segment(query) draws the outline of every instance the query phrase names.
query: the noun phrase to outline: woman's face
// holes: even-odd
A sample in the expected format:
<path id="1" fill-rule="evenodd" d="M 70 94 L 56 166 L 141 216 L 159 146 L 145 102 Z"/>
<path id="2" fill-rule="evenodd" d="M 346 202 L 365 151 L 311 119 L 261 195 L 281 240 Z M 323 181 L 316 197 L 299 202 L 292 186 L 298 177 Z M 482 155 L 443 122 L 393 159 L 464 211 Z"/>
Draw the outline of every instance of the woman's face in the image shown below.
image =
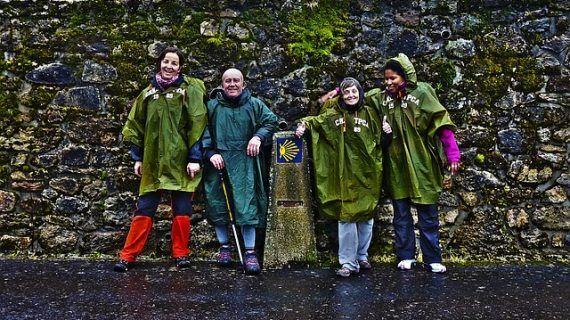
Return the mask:
<path id="1" fill-rule="evenodd" d="M 344 89 L 342 93 L 342 97 L 346 105 L 353 106 L 357 104 L 359 100 L 359 91 L 357 87 L 356 86 L 352 86 Z"/>
<path id="2" fill-rule="evenodd" d="M 395 93 L 397 92 L 400 85 L 404 82 L 404 78 L 393 70 L 389 69 L 385 69 L 385 81 L 386 87 L 390 92 Z"/>
<path id="3" fill-rule="evenodd" d="M 161 61 L 161 65 L 160 72 L 162 78 L 167 80 L 171 79 L 179 73 L 180 69 L 180 65 L 179 58 L 177 54 L 172 52 L 168 52 Z"/>

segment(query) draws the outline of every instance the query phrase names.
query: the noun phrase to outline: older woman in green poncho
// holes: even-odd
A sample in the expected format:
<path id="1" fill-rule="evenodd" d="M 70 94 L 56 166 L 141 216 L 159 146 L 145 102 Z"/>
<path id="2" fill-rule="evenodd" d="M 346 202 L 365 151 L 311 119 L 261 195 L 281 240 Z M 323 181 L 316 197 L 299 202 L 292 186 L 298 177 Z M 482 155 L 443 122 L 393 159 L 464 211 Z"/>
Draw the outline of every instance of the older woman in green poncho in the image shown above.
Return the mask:
<path id="1" fill-rule="evenodd" d="M 446 110 L 440 103 L 433 88 L 427 83 L 417 81 L 415 69 L 406 55 L 400 54 L 396 57 L 388 60 L 385 66 L 386 90 L 374 89 L 367 93 L 366 101 L 372 105 L 379 113 L 386 116 L 394 131 L 392 141 L 384 157 L 384 178 L 386 190 L 392 199 L 394 210 L 395 250 L 399 260 L 398 269 L 409 270 L 415 262 L 415 238 L 410 208 L 413 204 L 418 212 L 421 249 L 424 263 L 430 271 L 440 273 L 445 272 L 446 268 L 441 262 L 441 249 L 439 245 L 439 222 L 436 202 L 442 189 L 442 164 L 446 160 L 453 174 L 458 170 L 460 154 L 453 132 L 456 128 Z M 445 159 L 439 156 L 441 149 L 445 154 Z"/>
<path id="2" fill-rule="evenodd" d="M 320 215 L 338 221 L 339 247 L 338 254 L 341 267 L 337 272 L 338 276 L 347 277 L 364 269 L 372 268 L 368 260 L 368 249 L 372 237 L 373 217 L 381 196 L 382 166 L 382 146 L 389 144 L 391 128 L 386 122 L 382 123 L 375 110 L 364 103 L 364 93 L 358 81 L 352 78 L 347 78 L 339 85 L 342 96 L 328 101 L 319 115 L 302 118 L 296 132 L 300 138 L 308 128 L 311 134 Z"/>
<path id="3" fill-rule="evenodd" d="M 122 132 L 124 140 L 132 143 L 131 154 L 134 163 L 134 173 L 141 178 L 137 205 L 128 235 L 120 255 L 120 260 L 114 267 L 114 271 L 126 272 L 143 249 L 152 226 L 152 221 L 158 207 L 163 190 L 171 190 L 173 218 L 171 236 L 173 257 L 178 268 L 186 268 L 191 266 L 187 258 L 189 252 L 188 245 L 190 233 L 190 218 L 193 194 L 201 180 L 200 168 L 201 156 L 199 141 L 207 123 L 206 107 L 204 103 L 205 89 L 203 81 L 181 75 L 181 68 L 184 63 L 184 54 L 178 49 L 170 46 L 162 52 L 157 61 L 157 72 L 151 80 L 151 84 L 139 94 L 133 104 Z"/>

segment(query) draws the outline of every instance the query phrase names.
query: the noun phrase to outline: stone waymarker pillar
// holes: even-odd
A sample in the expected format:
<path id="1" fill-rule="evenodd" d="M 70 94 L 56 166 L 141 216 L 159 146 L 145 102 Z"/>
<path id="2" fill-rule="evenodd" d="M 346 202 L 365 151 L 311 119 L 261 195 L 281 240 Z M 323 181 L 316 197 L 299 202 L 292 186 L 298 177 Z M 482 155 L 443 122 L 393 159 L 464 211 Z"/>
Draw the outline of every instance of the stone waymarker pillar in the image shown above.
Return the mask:
<path id="1" fill-rule="evenodd" d="M 264 268 L 280 268 L 292 262 L 308 263 L 316 261 L 317 255 L 314 230 L 313 217 L 311 210 L 310 187 L 307 152 L 307 147 L 303 140 L 296 138 L 292 131 L 283 131 L 275 134 L 273 140 L 273 147 L 270 186 L 270 198 L 264 255 Z"/>

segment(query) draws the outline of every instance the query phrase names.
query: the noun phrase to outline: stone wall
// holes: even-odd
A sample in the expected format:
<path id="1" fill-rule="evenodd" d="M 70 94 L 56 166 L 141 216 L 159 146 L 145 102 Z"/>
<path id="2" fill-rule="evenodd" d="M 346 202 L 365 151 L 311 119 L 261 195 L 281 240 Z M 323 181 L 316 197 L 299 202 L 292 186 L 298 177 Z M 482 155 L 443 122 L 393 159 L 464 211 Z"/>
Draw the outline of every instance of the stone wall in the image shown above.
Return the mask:
<path id="1" fill-rule="evenodd" d="M 300 117 L 317 111 L 316 99 L 346 75 L 360 79 L 368 90 L 381 83 L 381 66 L 386 59 L 402 51 L 412 58 L 421 79 L 433 84 L 456 124 L 465 168 L 441 198 L 442 243 L 447 260 L 532 260 L 567 261 L 570 236 L 568 145 L 570 140 L 569 115 L 569 69 L 570 65 L 569 4 L 563 1 L 533 0 L 386 1 L 382 0 L 330 1 L 217 1 L 103 0 L 95 1 L 1 1 L 0 45 L 3 55 L 0 62 L 0 252 L 5 255 L 77 254 L 82 255 L 114 254 L 121 246 L 128 227 L 138 184 L 120 132 L 132 100 L 146 85 L 158 52 L 166 45 L 179 45 L 189 57 L 185 72 L 205 80 L 208 88 L 217 86 L 223 69 L 234 66 L 243 70 L 252 91 L 269 104 L 274 112 L 291 122 Z M 372 253 L 376 260 L 392 259 L 390 205 L 379 210 Z M 215 247 L 213 230 L 204 220 L 199 200 L 193 220 L 193 240 L 196 257 L 210 257 Z M 169 208 L 161 204 L 148 251 L 159 256 L 169 253 Z M 317 223 L 317 245 L 326 261 L 334 248 L 334 226 L 321 221 Z"/>

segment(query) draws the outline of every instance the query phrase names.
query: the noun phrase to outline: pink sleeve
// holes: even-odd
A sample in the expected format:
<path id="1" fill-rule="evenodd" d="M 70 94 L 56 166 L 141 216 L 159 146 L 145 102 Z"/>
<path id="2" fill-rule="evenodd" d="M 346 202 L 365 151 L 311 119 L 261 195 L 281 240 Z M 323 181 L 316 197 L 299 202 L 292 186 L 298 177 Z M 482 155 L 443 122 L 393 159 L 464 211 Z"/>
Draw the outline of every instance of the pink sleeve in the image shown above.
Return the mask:
<path id="1" fill-rule="evenodd" d="M 459 162 L 460 158 L 460 153 L 459 148 L 454 135 L 453 131 L 444 127 L 438 130 L 439 138 L 443 145 L 444 152 L 446 156 L 449 163 Z"/>

